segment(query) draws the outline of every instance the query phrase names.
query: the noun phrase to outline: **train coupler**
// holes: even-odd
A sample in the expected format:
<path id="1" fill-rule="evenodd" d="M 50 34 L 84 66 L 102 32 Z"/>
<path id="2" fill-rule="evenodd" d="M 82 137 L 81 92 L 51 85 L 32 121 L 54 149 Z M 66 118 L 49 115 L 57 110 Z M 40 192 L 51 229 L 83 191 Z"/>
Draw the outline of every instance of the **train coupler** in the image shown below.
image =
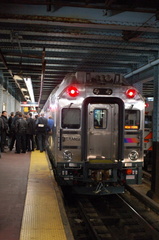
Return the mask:
<path id="1" fill-rule="evenodd" d="M 108 194 L 110 193 L 105 187 L 103 183 L 101 182 L 99 182 L 97 186 L 95 191 L 93 192 L 96 194 L 100 194 L 98 193 L 104 192 Z"/>

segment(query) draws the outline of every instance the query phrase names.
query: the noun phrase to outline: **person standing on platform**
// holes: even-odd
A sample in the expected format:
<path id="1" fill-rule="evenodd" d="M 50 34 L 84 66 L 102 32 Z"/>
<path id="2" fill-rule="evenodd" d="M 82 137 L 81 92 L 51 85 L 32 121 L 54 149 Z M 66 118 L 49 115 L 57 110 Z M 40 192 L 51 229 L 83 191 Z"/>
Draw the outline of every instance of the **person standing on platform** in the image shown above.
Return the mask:
<path id="1" fill-rule="evenodd" d="M 12 136 L 11 136 L 9 148 L 11 152 L 13 148 L 16 140 L 15 124 L 16 122 L 19 118 L 19 112 L 18 110 L 12 120 L 11 127 Z"/>
<path id="2" fill-rule="evenodd" d="M 1 140 L 2 132 L 4 128 L 4 126 L 2 118 L 0 118 L 0 159 L 1 157 Z"/>
<path id="3" fill-rule="evenodd" d="M 40 115 L 35 115 L 35 120 L 34 118 L 35 124 L 35 140 L 36 150 L 39 150 L 39 146 L 37 136 L 37 130 L 36 123 L 39 116 Z"/>
<path id="4" fill-rule="evenodd" d="M 52 133 L 54 125 L 54 121 L 52 117 L 50 116 L 49 115 L 48 123 L 48 127 L 49 131 L 51 131 Z"/>
<path id="5" fill-rule="evenodd" d="M 45 151 L 46 147 L 46 141 L 47 127 L 48 123 L 46 122 L 48 122 L 47 118 L 44 117 L 44 114 L 40 114 L 42 115 L 38 118 L 37 119 L 35 123 L 36 125 L 36 130 L 38 142 L 39 147 L 40 151 L 41 152 Z"/>
<path id="6" fill-rule="evenodd" d="M 52 117 L 50 115 L 48 119 L 47 132 L 47 142 L 45 143 L 49 144 L 49 135 L 50 137 L 53 133 L 54 123 L 54 121 Z"/>
<path id="7" fill-rule="evenodd" d="M 34 142 L 35 126 L 35 122 L 33 118 L 32 117 L 32 113 L 28 113 L 27 116 L 27 120 L 26 118 L 27 123 L 27 127 L 26 138 L 27 150 L 30 151 L 34 151 Z"/>
<path id="8" fill-rule="evenodd" d="M 1 117 L 3 121 L 4 127 L 2 130 L 1 139 L 1 152 L 4 152 L 4 148 L 7 144 L 7 136 L 9 128 L 8 129 L 8 124 L 7 111 L 2 111 L 2 113 Z"/>
<path id="9" fill-rule="evenodd" d="M 12 126 L 12 121 L 14 117 L 14 112 L 11 112 L 11 113 L 8 119 L 8 125 L 9 129 L 8 138 L 8 145 L 9 147 L 12 139 L 12 133 L 13 135 L 11 124 Z"/>
<path id="10" fill-rule="evenodd" d="M 15 123 L 16 140 L 16 153 L 18 153 L 18 155 L 21 151 L 22 149 L 22 153 L 26 153 L 26 138 L 27 124 L 26 120 L 23 119 L 22 114 L 23 113 L 19 112 L 19 118 Z"/>

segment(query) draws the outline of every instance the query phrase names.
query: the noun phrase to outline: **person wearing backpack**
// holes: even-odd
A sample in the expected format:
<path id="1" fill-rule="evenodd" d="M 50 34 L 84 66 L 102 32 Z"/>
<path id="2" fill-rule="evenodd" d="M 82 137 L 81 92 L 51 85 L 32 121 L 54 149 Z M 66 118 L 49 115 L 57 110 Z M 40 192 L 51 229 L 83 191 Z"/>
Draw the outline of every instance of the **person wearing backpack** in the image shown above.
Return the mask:
<path id="1" fill-rule="evenodd" d="M 19 112 L 19 117 L 15 123 L 16 140 L 16 152 L 14 152 L 19 154 L 21 151 L 22 149 L 22 153 L 26 153 L 26 138 L 27 124 L 26 120 L 23 120 L 25 119 L 21 116 L 23 116 L 21 112 Z"/>
<path id="2" fill-rule="evenodd" d="M 38 142 L 39 147 L 40 151 L 41 152 L 45 151 L 46 147 L 46 140 L 47 130 L 48 122 L 47 118 L 44 117 L 44 114 L 40 114 L 42 115 L 38 118 L 37 119 L 35 123 L 36 125 L 36 131 Z"/>

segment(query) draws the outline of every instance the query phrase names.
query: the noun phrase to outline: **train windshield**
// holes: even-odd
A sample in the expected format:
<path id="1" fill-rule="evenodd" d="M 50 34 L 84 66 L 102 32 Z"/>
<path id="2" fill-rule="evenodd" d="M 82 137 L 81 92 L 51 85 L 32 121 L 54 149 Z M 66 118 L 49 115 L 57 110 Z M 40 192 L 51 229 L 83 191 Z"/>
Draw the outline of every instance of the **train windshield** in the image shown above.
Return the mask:
<path id="1" fill-rule="evenodd" d="M 80 109 L 74 108 L 65 108 L 63 109 L 62 110 L 62 128 L 76 129 L 80 128 L 80 121 L 81 113 Z"/>
<path id="2" fill-rule="evenodd" d="M 106 126 L 107 113 L 106 109 L 95 109 L 94 112 L 94 128 L 98 128 L 99 130 L 99 128 L 103 129 L 107 127 Z"/>
<path id="3" fill-rule="evenodd" d="M 131 130 L 139 129 L 140 127 L 140 111 L 138 110 L 125 110 L 125 129 L 133 129 Z"/>

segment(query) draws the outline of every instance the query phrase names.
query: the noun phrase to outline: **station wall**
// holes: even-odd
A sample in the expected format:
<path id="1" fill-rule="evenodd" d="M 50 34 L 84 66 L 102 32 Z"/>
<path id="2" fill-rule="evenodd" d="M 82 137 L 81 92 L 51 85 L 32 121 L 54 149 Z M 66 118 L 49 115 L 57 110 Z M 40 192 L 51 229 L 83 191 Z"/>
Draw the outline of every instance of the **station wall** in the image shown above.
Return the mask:
<path id="1" fill-rule="evenodd" d="M 19 111 L 21 110 L 20 103 L 20 102 L 13 97 L 5 88 L 4 90 L 4 88 L 0 83 L 0 115 L 2 111 L 7 111 L 8 115 L 9 116 L 11 112 L 12 112 L 16 113 L 14 112 Z"/>

